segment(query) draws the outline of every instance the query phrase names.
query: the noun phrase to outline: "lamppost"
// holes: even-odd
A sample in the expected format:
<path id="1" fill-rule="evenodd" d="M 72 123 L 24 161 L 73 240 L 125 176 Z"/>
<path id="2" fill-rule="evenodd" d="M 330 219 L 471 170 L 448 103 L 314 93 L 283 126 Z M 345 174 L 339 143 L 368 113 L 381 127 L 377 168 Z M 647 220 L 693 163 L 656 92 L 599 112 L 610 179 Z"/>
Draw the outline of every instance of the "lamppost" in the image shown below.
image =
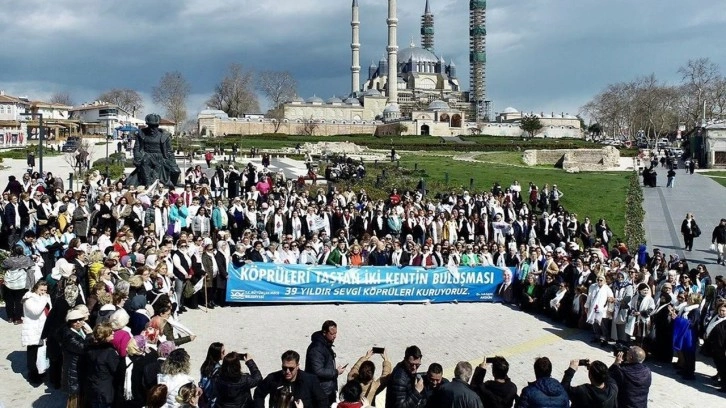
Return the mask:
<path id="1" fill-rule="evenodd" d="M 30 116 L 31 120 L 36 115 L 39 119 L 39 140 L 38 149 L 39 171 L 42 175 L 43 171 L 43 150 L 44 138 L 43 113 L 37 113 L 26 111 L 18 115 L 23 116 Z"/>

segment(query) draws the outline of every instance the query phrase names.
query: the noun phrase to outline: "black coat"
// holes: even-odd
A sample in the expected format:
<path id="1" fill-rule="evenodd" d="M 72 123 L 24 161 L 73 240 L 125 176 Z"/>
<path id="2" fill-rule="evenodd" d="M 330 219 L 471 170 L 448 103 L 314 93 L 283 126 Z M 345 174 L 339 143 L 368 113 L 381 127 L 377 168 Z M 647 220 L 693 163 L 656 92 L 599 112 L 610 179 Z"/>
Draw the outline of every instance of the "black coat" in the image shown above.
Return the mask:
<path id="1" fill-rule="evenodd" d="M 565 372 L 561 383 L 567 392 L 572 403 L 571 408 L 588 408 L 592 407 L 607 408 L 617 408 L 618 388 L 613 379 L 609 378 L 605 387 L 601 389 L 590 384 L 585 384 L 577 386 L 571 386 L 571 381 L 576 371 L 569 367 Z"/>
<path id="2" fill-rule="evenodd" d="M 123 378 L 125 366 L 122 362 L 121 357 L 110 342 L 100 344 L 89 344 L 86 353 L 85 363 L 87 376 L 86 380 L 88 384 L 87 391 L 87 399 L 91 404 L 96 403 L 111 404 L 114 400 L 115 391 L 119 389 L 119 385 L 123 383 Z"/>
<path id="3" fill-rule="evenodd" d="M 251 392 L 251 389 L 257 386 L 262 380 L 261 373 L 253 360 L 248 360 L 245 362 L 251 374 L 243 374 L 240 379 L 232 380 L 220 376 L 215 380 L 214 385 L 216 400 L 214 408 L 252 408 L 254 405 Z"/>
<path id="4" fill-rule="evenodd" d="M 611 378 L 613 378 L 618 388 L 618 408 L 638 408 L 647 407 L 649 389 L 652 381 L 650 369 L 643 364 L 625 364 L 617 365 L 613 364 L 609 370 Z"/>
<path id="5" fill-rule="evenodd" d="M 337 381 L 338 373 L 335 362 L 336 353 L 333 350 L 333 345 L 325 339 L 322 330 L 311 334 L 311 343 L 308 347 L 306 354 L 306 358 L 305 371 L 316 376 L 320 380 L 320 385 L 327 396 L 333 394 L 338 390 Z"/>
<path id="6" fill-rule="evenodd" d="M 81 390 L 80 383 L 80 378 L 84 376 L 84 365 L 82 361 L 86 350 L 86 341 L 76 333 L 72 331 L 70 327 L 67 325 L 61 329 L 59 337 L 63 355 L 62 378 L 62 386 L 64 391 L 71 395 L 75 395 L 79 394 Z"/>
<path id="7" fill-rule="evenodd" d="M 466 382 L 454 378 L 451 382 L 441 385 L 427 405 L 428 407 L 437 408 L 483 408 L 482 401 L 474 390 L 472 390 Z"/>
<path id="8" fill-rule="evenodd" d="M 386 403 L 385 408 L 418 408 L 422 403 L 423 397 L 414 387 L 416 377 L 409 372 L 406 368 L 404 362 L 399 362 L 392 372 L 390 378 L 386 391 Z"/>
<path id="9" fill-rule="evenodd" d="M 517 386 L 508 378 L 503 382 L 499 382 L 492 380 L 484 382 L 487 370 L 477 366 L 471 380 L 471 385 L 482 400 L 484 408 L 511 408 L 517 396 Z"/>
<path id="10" fill-rule="evenodd" d="M 315 375 L 309 374 L 299 369 L 296 378 L 292 383 L 286 383 L 282 371 L 277 371 L 270 374 L 256 387 L 254 394 L 254 408 L 265 408 L 265 399 L 269 394 L 270 398 L 269 407 L 277 407 L 281 396 L 279 392 L 289 386 L 293 396 L 293 400 L 300 399 L 303 403 L 305 408 L 327 408 L 330 406 L 327 395 L 323 392 L 319 381 Z"/>

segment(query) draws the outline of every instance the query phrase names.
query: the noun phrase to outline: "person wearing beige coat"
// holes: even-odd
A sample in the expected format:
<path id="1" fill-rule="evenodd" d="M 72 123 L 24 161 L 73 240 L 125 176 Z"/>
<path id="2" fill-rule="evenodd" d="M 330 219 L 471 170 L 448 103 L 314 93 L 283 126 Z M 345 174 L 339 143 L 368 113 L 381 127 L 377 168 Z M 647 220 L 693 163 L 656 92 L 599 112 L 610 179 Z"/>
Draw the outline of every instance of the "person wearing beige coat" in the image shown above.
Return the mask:
<path id="1" fill-rule="evenodd" d="M 375 406 L 375 397 L 386 388 L 388 382 L 392 371 L 392 364 L 384 351 L 381 355 L 383 359 L 383 367 L 381 375 L 378 379 L 374 378 L 375 370 L 375 364 L 370 360 L 374 353 L 371 348 L 364 356 L 360 357 L 350 371 L 347 380 L 350 381 L 356 380 L 361 384 L 362 388 L 361 398 L 365 398 L 369 402 L 371 406 Z"/>

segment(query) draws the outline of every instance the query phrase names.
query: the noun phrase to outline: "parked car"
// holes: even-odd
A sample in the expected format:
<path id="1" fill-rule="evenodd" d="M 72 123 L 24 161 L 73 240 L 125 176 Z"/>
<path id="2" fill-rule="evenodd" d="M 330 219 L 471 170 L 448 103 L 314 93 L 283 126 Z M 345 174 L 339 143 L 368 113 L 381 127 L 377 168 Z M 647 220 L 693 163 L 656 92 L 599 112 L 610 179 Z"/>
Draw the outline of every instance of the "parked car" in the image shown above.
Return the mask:
<path id="1" fill-rule="evenodd" d="M 77 137 L 69 137 L 67 141 L 63 145 L 61 150 L 64 152 L 75 152 L 78 148 L 80 145 L 80 139 Z"/>

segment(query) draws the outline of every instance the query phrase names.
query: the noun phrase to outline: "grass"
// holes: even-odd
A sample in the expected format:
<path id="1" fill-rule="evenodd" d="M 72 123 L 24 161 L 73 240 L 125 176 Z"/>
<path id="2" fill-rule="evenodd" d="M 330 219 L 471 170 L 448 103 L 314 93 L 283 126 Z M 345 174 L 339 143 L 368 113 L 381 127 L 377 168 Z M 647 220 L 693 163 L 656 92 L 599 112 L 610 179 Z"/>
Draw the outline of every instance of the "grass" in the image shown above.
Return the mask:
<path id="1" fill-rule="evenodd" d="M 38 159 L 38 145 L 30 145 L 22 148 L 17 148 L 0 151 L 0 159 L 19 159 L 23 160 L 27 159 L 28 154 L 32 151 L 36 156 L 36 162 Z M 57 156 L 61 154 L 61 153 L 51 148 L 45 147 L 43 151 L 44 157 L 53 156 Z"/>
<path id="2" fill-rule="evenodd" d="M 725 187 L 726 187 L 726 171 L 710 171 L 706 172 L 700 172 L 699 174 L 712 178 L 715 181 Z"/>

